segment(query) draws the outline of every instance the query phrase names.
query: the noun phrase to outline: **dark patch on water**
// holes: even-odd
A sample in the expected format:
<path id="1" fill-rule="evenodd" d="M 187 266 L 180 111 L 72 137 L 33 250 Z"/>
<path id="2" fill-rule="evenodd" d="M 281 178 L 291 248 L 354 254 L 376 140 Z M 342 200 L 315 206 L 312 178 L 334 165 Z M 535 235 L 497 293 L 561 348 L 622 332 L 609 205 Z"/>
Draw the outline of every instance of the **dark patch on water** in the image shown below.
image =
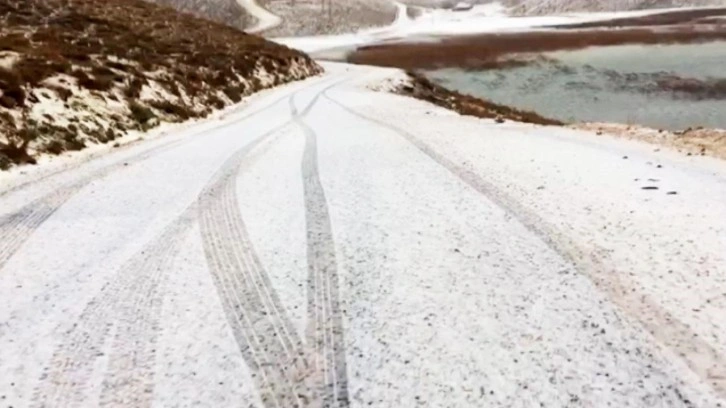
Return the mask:
<path id="1" fill-rule="evenodd" d="M 530 57 L 527 65 L 475 71 L 456 69 L 430 70 L 429 75 L 436 81 L 454 89 L 518 108 L 536 111 L 546 116 L 569 122 L 614 122 L 638 124 L 673 130 L 699 126 L 714 128 L 726 128 L 726 75 L 722 68 L 726 65 L 726 42 L 702 44 L 650 46 L 614 46 L 548 53 L 536 58 Z M 514 56 L 521 61 L 524 57 Z"/>

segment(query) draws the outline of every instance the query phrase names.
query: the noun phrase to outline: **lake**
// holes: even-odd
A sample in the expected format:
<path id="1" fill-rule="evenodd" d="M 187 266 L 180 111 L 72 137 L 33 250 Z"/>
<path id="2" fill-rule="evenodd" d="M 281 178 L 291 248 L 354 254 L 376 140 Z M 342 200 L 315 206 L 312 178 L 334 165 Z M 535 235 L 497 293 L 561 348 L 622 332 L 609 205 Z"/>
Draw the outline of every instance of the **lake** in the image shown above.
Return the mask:
<path id="1" fill-rule="evenodd" d="M 472 71 L 454 68 L 425 71 L 426 75 L 435 82 L 452 89 L 515 107 L 535 111 L 545 116 L 568 122 L 613 122 L 644 125 L 649 127 L 677 130 L 694 127 L 726 128 L 726 41 L 677 45 L 624 45 L 586 48 L 581 50 L 548 52 L 534 56 L 514 56 L 531 60 L 528 65 Z"/>

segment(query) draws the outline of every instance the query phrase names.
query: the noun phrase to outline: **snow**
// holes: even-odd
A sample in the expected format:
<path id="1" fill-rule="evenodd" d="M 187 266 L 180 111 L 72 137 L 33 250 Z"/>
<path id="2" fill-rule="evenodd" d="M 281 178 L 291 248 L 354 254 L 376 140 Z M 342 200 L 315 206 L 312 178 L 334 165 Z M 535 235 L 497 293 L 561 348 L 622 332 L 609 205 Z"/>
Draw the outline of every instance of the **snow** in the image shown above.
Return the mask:
<path id="1" fill-rule="evenodd" d="M 296 48 L 309 53 L 340 47 L 349 47 L 357 45 L 361 45 L 372 41 L 377 38 L 382 39 L 392 35 L 396 31 L 405 29 L 415 22 L 407 14 L 407 6 L 399 2 L 393 2 L 397 8 L 396 18 L 393 23 L 387 27 L 374 28 L 363 30 L 357 33 L 353 33 L 337 35 L 330 35 L 307 37 L 296 37 L 272 38 L 271 40 L 292 48 Z"/>
<path id="2" fill-rule="evenodd" d="M 124 135 L 114 140 L 118 147 L 108 144 L 92 144 L 80 151 L 66 152 L 62 155 L 41 155 L 38 159 L 38 165 L 13 167 L 8 170 L 0 172 L 0 197 L 5 193 L 27 184 L 58 174 L 83 165 L 90 161 L 104 157 L 110 160 L 136 155 L 141 151 L 152 148 L 158 143 L 159 145 L 167 143 L 172 139 L 187 137 L 204 133 L 245 116 L 248 110 L 267 100 L 270 95 L 280 91 L 276 88 L 262 90 L 244 98 L 241 102 L 213 112 L 204 119 L 192 119 L 179 123 L 163 122 L 159 125 L 145 132 L 135 131 L 129 131 Z M 312 78 L 308 80 L 298 82 L 289 86 L 294 89 L 316 79 Z M 52 106 L 44 102 L 39 109 L 52 110 Z M 265 77 L 261 80 L 270 80 Z M 52 84 L 59 83 L 54 80 Z M 144 142 L 142 147 L 139 142 Z"/>
<path id="3" fill-rule="evenodd" d="M 266 9 L 258 4 L 257 0 L 237 0 L 237 3 L 248 12 L 257 20 L 256 24 L 251 27 L 245 29 L 246 32 L 253 33 L 259 33 L 276 27 L 282 23 L 282 19 L 278 16 L 270 12 Z"/>
<path id="4" fill-rule="evenodd" d="M 571 13 L 556 15 L 515 17 L 507 15 L 507 9 L 497 2 L 478 5 L 467 11 L 456 11 L 441 9 L 432 10 L 413 20 L 401 17 L 407 14 L 399 12 L 399 17 L 391 26 L 365 30 L 355 33 L 341 35 L 283 38 L 272 38 L 273 41 L 310 53 L 318 53 L 324 50 L 340 48 L 351 48 L 386 41 L 406 39 L 425 40 L 427 36 L 442 36 L 465 35 L 500 32 L 525 31 L 539 29 L 545 29 L 549 26 L 584 23 L 619 18 L 636 17 L 682 9 L 655 9 L 613 12 Z"/>
<path id="5" fill-rule="evenodd" d="M 551 233 L 562 234 L 561 239 L 582 249 L 573 252 L 576 264 L 587 265 L 578 278 L 589 278 L 607 299 L 598 302 L 615 304 L 620 310 L 620 318 L 638 322 L 654 334 L 654 342 L 666 346 L 666 355 L 687 354 L 687 362 L 679 364 L 684 373 L 698 372 L 703 380 L 721 377 L 708 349 L 723 357 L 726 352 L 726 326 L 721 316 L 726 304 L 726 279 L 722 272 L 726 265 L 726 164 L 717 160 L 691 157 L 666 149 L 659 150 L 650 145 L 595 136 L 591 133 L 519 124 L 496 125 L 491 121 L 452 116 L 421 102 L 403 103 L 400 97 L 384 94 L 359 98 L 341 90 L 332 96 L 376 118 L 412 133 L 438 153 L 461 165 L 462 169 L 484 176 L 498 196 L 504 195 L 517 204 L 512 210 L 533 215 L 541 228 Z M 400 222 L 385 231 L 403 231 L 416 220 L 439 220 L 439 216 L 420 214 L 407 222 L 400 213 Z M 508 250 L 486 251 L 495 254 L 512 254 L 499 260 L 504 263 L 521 261 L 529 256 Z M 368 139 L 375 135 L 392 150 L 385 128 L 367 129 Z M 462 254 L 477 254 L 490 245 L 472 243 L 470 250 L 459 248 Z M 506 239 L 514 232 L 498 233 L 490 227 L 480 227 L 489 236 Z M 468 246 L 472 237 L 470 233 L 465 240 L 452 238 L 441 240 Z M 423 197 L 409 200 L 408 211 L 414 211 L 416 202 L 429 202 Z M 436 198 L 461 196 L 440 191 L 430 195 Z M 341 203 L 334 208 L 355 208 L 359 217 L 362 211 L 350 203 Z M 531 285 L 546 286 L 546 277 L 539 275 Z M 428 175 L 425 183 L 407 182 L 419 186 L 438 184 Z M 475 223 L 474 217 L 456 226 L 455 231 Z M 406 264 L 406 272 L 420 271 L 422 267 Z M 714 400 L 700 399 L 701 406 L 715 406 Z M 388 188 L 386 192 L 401 191 L 403 184 Z M 655 191 L 641 190 L 651 184 L 660 188 Z M 353 177 L 337 168 L 338 177 Z M 366 149 L 357 146 L 354 150 L 359 157 Z M 501 283 L 494 286 L 505 293 L 517 291 L 503 289 Z M 409 169 L 413 161 L 399 158 Z M 723 394 L 723 383 L 714 383 L 716 388 Z M 343 156 L 337 166 L 353 158 Z M 527 291 L 524 281 L 524 277 L 519 290 Z M 690 344 L 696 351 L 680 348 Z M 703 344 L 695 344 L 694 338 L 703 339 Z M 444 255 L 432 256 L 431 263 Z M 423 253 L 408 259 L 419 260 Z M 358 186 L 356 182 L 348 181 L 349 186 Z M 446 218 L 452 223 L 453 212 Z M 372 163 L 364 168 L 377 168 Z M 439 232 L 422 236 L 438 236 Z M 567 336 L 558 329 L 559 336 Z"/>
<path id="6" fill-rule="evenodd" d="M 664 148 L 557 127 L 544 127 L 463 117 L 423 102 L 388 93 L 389 84 L 405 80 L 401 71 L 326 63 L 327 75 L 264 92 L 237 110 L 106 155 L 90 158 L 0 195 L 0 217 L 56 203 L 49 198 L 90 177 L 34 229 L 1 229 L 8 236 L 29 234 L 0 270 L 0 394 L 7 405 L 113 406 L 102 396 L 118 387 L 139 386 L 128 398 L 148 397 L 152 406 L 259 406 L 267 390 L 256 387 L 264 367 L 249 363 L 249 349 L 235 333 L 233 320 L 249 311 L 232 308 L 231 297 L 247 298 L 213 279 L 218 263 L 237 261 L 246 267 L 257 262 L 301 342 L 304 356 L 314 344 L 308 318 L 308 275 L 317 254 L 310 245 L 311 216 L 327 216 L 332 261 L 322 266 L 339 277 L 340 313 L 350 406 L 450 406 L 454 407 L 611 406 L 713 407 L 726 403 L 724 381 L 726 277 L 726 163 L 703 157 L 686 157 Z M 108 383 L 129 373 L 108 362 L 121 353 L 142 353 L 150 343 L 154 352 L 138 361 L 144 375 L 129 382 Z M 251 244 L 211 260 L 209 246 L 240 248 L 241 243 L 203 235 L 218 228 L 244 234 Z M 124 300 L 141 298 L 132 288 L 148 286 L 147 268 L 162 274 L 157 290 L 149 292 L 149 310 Z M 198 205 L 210 202 L 224 206 L 221 217 L 200 221 Z M 159 246 L 168 248 L 168 260 L 153 269 Z M 312 377 L 326 369 L 310 357 Z M 149 149 L 169 140 L 177 143 L 143 156 Z M 262 332 L 260 338 L 274 346 L 275 332 Z M 233 199 L 213 201 L 230 187 Z M 116 334 L 127 325 L 139 337 Z M 98 304 L 119 306 L 88 314 Z M 265 328 L 266 314 L 253 324 Z M 651 184 L 660 190 L 641 190 Z"/>
<path id="7" fill-rule="evenodd" d="M 7 70 L 11 70 L 15 63 L 20 59 L 20 55 L 16 52 L 8 51 L 0 51 L 0 67 Z"/>

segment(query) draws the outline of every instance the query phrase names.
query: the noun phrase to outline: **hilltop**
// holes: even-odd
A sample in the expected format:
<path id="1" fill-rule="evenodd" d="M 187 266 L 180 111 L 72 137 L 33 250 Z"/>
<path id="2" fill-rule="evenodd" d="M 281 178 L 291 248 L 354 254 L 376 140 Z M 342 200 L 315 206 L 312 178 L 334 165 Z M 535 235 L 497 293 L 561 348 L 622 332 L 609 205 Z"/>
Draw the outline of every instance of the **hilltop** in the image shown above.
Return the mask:
<path id="1" fill-rule="evenodd" d="M 667 8 L 697 6 L 703 6 L 726 5 L 726 0 L 610 0 L 606 1 L 596 0 L 507 0 L 503 3 L 514 8 L 513 13 L 526 15 L 571 12 L 586 12 L 615 11 L 636 10 L 656 8 Z"/>
<path id="2" fill-rule="evenodd" d="M 570 12 L 591 12 L 640 10 L 662 8 L 717 6 L 726 5 L 726 0 L 610 0 L 606 1 L 594 0 L 467 0 L 462 1 L 472 4 L 500 3 L 510 9 L 510 13 L 522 15 L 535 15 Z M 461 0 L 402 0 L 401 3 L 417 6 L 428 7 L 451 8 Z"/>
<path id="3" fill-rule="evenodd" d="M 392 1 L 385 0 L 257 0 L 256 3 L 283 19 L 280 26 L 264 32 L 266 37 L 330 34 L 353 32 L 363 28 L 388 25 L 394 21 L 396 14 L 396 7 Z M 242 30 L 250 29 L 257 23 L 256 18 L 244 8 L 249 3 L 243 0 L 147 0 L 158 4 L 170 6 L 180 11 L 187 12 Z"/>
<path id="4" fill-rule="evenodd" d="M 34 157 L 42 153 L 58 154 L 67 150 L 80 150 L 89 144 L 110 142 L 132 130 L 146 130 L 164 121 L 178 121 L 205 116 L 214 110 L 240 101 L 242 97 L 266 88 L 319 73 L 322 69 L 306 55 L 227 26 L 178 12 L 173 9 L 139 0 L 0 0 L 0 167 L 6 168 L 14 163 L 35 162 Z"/>
<path id="5" fill-rule="evenodd" d="M 193 14 L 197 16 L 243 30 L 253 24 L 254 20 L 236 0 L 147 0 L 160 5 L 172 7 L 179 11 Z"/>
<path id="6" fill-rule="evenodd" d="M 267 37 L 284 37 L 350 33 L 366 28 L 386 26 L 395 21 L 397 9 L 393 0 L 257 0 L 255 2 L 283 20 L 280 25 L 262 33 Z M 616 11 L 694 6 L 726 5 L 726 0 L 614 0 L 610 1 L 588 0 L 469 0 L 471 4 L 501 3 L 512 15 L 539 15 L 572 12 Z M 243 30 L 254 27 L 256 20 L 243 6 L 249 4 L 249 0 L 148 0 L 156 3 L 171 6 L 178 10 L 187 12 Z M 446 8 L 453 8 L 460 0 L 403 0 L 399 2 L 409 6 L 409 12 L 416 16 L 427 9 Z"/>
<path id="7" fill-rule="evenodd" d="M 349 33 L 372 27 L 380 27 L 389 25 L 395 20 L 397 9 L 392 1 L 386 0 L 265 0 L 260 3 L 273 13 L 281 17 L 283 21 L 279 27 L 264 33 L 265 36 L 274 37 L 303 36 L 312 35 Z"/>

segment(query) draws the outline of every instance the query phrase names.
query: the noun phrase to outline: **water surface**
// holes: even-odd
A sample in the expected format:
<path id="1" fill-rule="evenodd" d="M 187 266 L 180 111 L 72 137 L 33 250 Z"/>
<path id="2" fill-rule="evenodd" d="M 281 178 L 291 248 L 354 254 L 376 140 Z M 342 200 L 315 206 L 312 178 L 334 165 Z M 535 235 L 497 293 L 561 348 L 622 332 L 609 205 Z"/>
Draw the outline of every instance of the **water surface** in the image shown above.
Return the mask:
<path id="1" fill-rule="evenodd" d="M 431 79 L 450 88 L 512 106 L 535 111 L 543 115 L 568 122 L 585 121 L 619 122 L 675 130 L 698 126 L 726 128 L 726 94 L 716 95 L 701 88 L 715 89 L 710 85 L 722 80 L 726 86 L 726 41 L 697 44 L 675 45 L 628 45 L 590 48 L 572 51 L 547 52 L 537 63 L 515 68 L 473 71 L 450 68 L 426 72 Z M 692 90 L 692 83 L 700 92 L 685 92 L 683 88 Z"/>

